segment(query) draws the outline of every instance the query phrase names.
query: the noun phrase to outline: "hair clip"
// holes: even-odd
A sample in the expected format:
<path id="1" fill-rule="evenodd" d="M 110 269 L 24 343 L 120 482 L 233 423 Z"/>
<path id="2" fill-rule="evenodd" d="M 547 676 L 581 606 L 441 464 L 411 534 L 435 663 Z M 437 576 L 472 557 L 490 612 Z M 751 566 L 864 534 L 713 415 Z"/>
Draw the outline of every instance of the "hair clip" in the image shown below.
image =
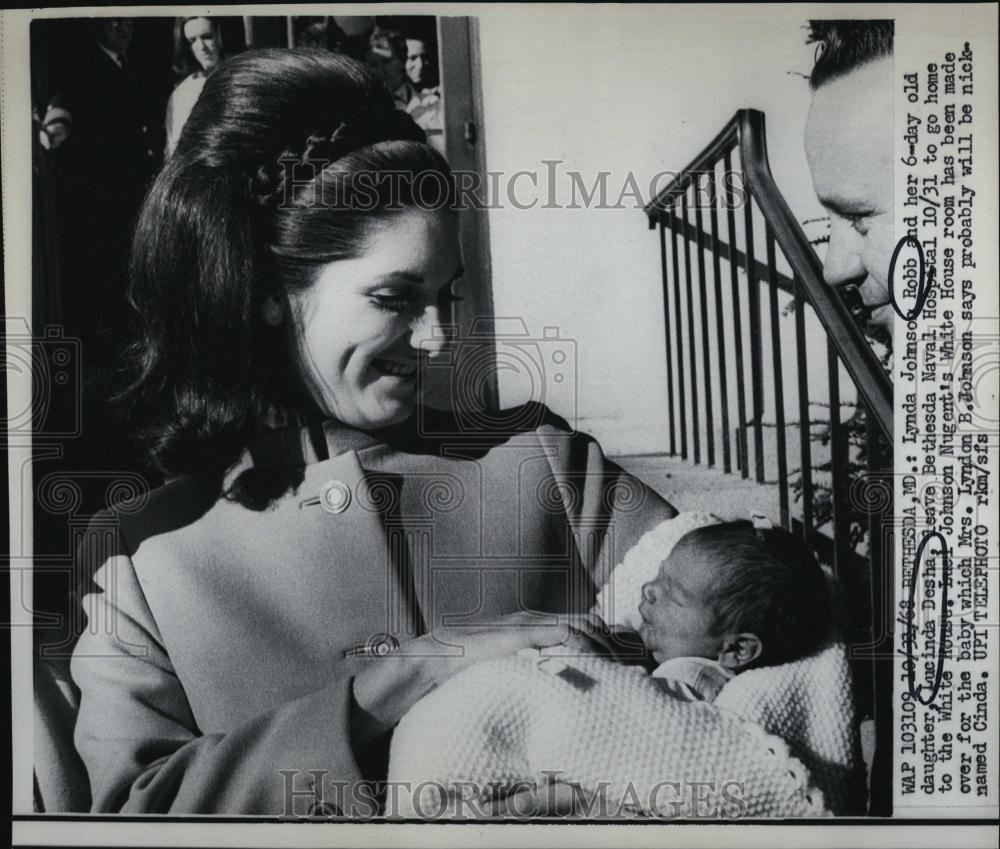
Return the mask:
<path id="1" fill-rule="evenodd" d="M 773 529 L 773 523 L 764 513 L 751 513 L 751 519 L 757 537 L 760 542 L 765 542 L 764 531 Z"/>
<path id="2" fill-rule="evenodd" d="M 348 125 L 346 122 L 342 121 L 336 129 L 329 135 L 329 142 L 332 144 L 336 144 L 340 139 L 346 135 L 348 129 Z"/>

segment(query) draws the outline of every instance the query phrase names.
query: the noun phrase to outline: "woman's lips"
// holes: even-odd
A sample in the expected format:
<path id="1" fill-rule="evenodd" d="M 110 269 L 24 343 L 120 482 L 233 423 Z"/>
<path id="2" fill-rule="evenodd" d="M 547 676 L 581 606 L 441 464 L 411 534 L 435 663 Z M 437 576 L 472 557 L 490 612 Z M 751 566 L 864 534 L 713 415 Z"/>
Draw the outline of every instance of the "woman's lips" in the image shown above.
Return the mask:
<path id="1" fill-rule="evenodd" d="M 415 379 L 418 370 L 416 363 L 405 363 L 384 359 L 378 358 L 372 360 L 372 367 L 382 375 L 406 381 L 411 381 Z"/>

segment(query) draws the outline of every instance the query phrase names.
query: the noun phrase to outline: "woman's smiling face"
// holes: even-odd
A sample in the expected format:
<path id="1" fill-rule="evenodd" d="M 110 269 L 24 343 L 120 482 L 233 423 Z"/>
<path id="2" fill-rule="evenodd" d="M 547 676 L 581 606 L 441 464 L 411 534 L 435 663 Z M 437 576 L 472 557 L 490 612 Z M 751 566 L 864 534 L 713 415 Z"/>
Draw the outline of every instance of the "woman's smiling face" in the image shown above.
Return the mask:
<path id="1" fill-rule="evenodd" d="M 335 261 L 321 267 L 311 288 L 289 295 L 300 375 L 322 413 L 359 429 L 374 429 L 399 423 L 410 417 L 416 401 L 417 373 L 421 357 L 438 357 L 447 343 L 443 327 L 450 325 L 455 283 L 463 272 L 457 217 L 453 212 L 414 209 L 374 223 L 360 253 L 354 258 Z"/>

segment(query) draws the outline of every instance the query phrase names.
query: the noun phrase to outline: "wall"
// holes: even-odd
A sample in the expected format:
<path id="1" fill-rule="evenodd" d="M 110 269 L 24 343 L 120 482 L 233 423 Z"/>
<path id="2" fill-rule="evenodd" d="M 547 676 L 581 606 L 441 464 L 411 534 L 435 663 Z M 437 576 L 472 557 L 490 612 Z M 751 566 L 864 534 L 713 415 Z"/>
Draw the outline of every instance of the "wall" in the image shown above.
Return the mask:
<path id="1" fill-rule="evenodd" d="M 525 176 L 516 183 L 515 199 L 523 205 L 537 199 L 535 209 L 515 209 L 501 190 L 505 208 L 489 212 L 496 315 L 522 318 L 533 336 L 541 336 L 544 327 L 558 327 L 560 339 L 575 342 L 577 389 L 567 367 L 562 384 L 529 379 L 514 355 L 501 360 L 500 400 L 510 405 L 541 389 L 549 405 L 598 437 L 613 454 L 666 451 L 666 395 L 659 243 L 630 194 L 623 199 L 627 209 L 542 209 L 548 198 L 543 160 L 558 160 L 555 201 L 566 206 L 572 199 L 569 171 L 580 171 L 588 188 L 602 170 L 608 172 L 608 202 L 614 204 L 632 172 L 645 202 L 653 174 L 685 166 L 740 107 L 760 108 L 767 115 L 769 151 L 775 177 L 800 221 L 822 214 L 813 194 L 802 147 L 802 131 L 810 97 L 804 74 L 811 68 L 813 47 L 806 46 L 803 9 L 771 7 L 764 22 L 750 8 L 592 7 L 483 11 L 480 17 L 487 168 L 509 175 L 521 170 L 541 173 L 542 186 L 534 191 Z M 544 356 L 555 344 L 543 339 L 536 350 Z"/>

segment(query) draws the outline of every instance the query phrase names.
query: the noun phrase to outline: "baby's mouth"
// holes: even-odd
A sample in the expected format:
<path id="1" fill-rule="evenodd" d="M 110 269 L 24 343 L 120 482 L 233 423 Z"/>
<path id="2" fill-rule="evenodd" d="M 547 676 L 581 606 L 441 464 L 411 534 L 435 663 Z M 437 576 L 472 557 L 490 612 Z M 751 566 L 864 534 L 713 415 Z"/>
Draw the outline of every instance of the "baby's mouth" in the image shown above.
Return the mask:
<path id="1" fill-rule="evenodd" d="M 405 380 L 414 380 L 418 371 L 416 363 L 407 363 L 379 358 L 372 359 L 372 367 L 381 374 Z"/>

